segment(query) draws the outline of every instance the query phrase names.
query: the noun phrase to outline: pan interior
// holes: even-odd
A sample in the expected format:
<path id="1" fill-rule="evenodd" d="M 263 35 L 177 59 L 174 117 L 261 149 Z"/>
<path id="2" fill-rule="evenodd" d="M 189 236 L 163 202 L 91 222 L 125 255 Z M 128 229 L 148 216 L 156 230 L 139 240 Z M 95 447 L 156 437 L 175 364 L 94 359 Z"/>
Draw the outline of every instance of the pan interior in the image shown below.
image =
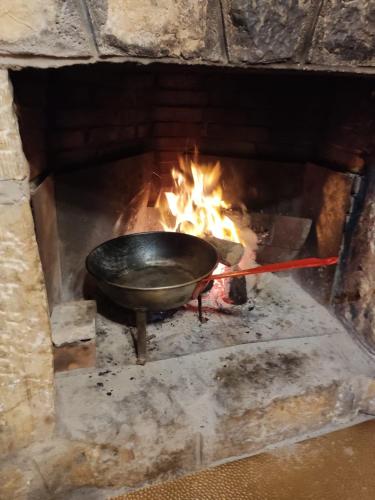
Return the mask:
<path id="1" fill-rule="evenodd" d="M 213 271 L 217 263 L 217 255 L 215 249 L 202 239 L 182 233 L 157 232 L 126 235 L 104 243 L 92 251 L 87 259 L 87 269 L 98 279 L 122 287 L 145 289 L 152 289 L 164 287 L 177 286 L 198 280 Z"/>
<path id="2" fill-rule="evenodd" d="M 193 281 L 196 277 L 190 271 L 180 266 L 171 264 L 165 262 L 158 265 L 153 264 L 141 269 L 130 270 L 122 275 L 119 275 L 116 281 L 119 285 L 126 286 L 136 286 L 140 288 L 154 288 L 178 285 L 182 283 Z"/>

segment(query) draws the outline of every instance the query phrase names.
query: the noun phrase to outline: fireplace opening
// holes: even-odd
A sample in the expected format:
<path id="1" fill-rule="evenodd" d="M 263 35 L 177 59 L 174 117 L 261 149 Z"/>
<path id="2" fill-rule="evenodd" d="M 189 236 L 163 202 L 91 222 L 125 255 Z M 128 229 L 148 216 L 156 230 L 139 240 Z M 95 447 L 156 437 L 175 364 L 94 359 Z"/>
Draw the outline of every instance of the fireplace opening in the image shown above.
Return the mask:
<path id="1" fill-rule="evenodd" d="M 164 64 L 100 63 L 52 69 L 26 69 L 10 72 L 23 150 L 30 166 L 31 207 L 44 281 L 38 284 L 40 295 L 47 295 L 52 341 L 43 347 L 54 362 L 55 430 L 57 445 L 41 444 L 42 455 L 50 458 L 51 448 L 73 471 L 89 471 L 78 484 L 133 487 L 254 453 L 289 439 L 300 440 L 313 433 L 323 433 L 364 420 L 374 409 L 374 349 L 373 273 L 374 181 L 373 153 L 374 79 L 364 76 L 324 73 L 242 69 Z M 140 233 L 164 235 L 183 236 L 179 244 L 165 243 L 165 253 L 151 261 L 154 267 L 162 267 L 176 248 L 180 258 L 195 264 L 184 284 L 192 287 L 188 295 L 173 294 L 168 308 L 130 306 L 107 289 L 127 281 L 130 273 L 122 272 L 124 257 L 111 242 L 106 280 L 85 262 L 92 250 L 114 238 L 136 242 Z M 337 258 L 337 264 L 254 274 L 255 269 L 313 258 Z M 212 280 L 211 271 L 219 260 L 215 273 L 231 273 L 230 278 Z M 130 256 L 141 262 L 143 249 L 135 245 Z M 142 287 L 136 285 L 126 298 L 143 293 Z M 148 273 L 149 262 L 137 271 Z M 50 460 L 60 470 L 60 458 Z M 252 274 L 237 275 L 250 267 Z"/>
<path id="2" fill-rule="evenodd" d="M 29 69 L 11 73 L 24 150 L 31 167 L 32 207 L 53 327 L 56 331 L 56 349 L 67 342 L 63 330 L 77 329 L 83 337 L 93 328 L 94 300 L 98 308 L 96 331 L 83 340 L 97 339 L 97 366 L 108 369 L 108 359 L 120 365 L 134 362 L 136 348 L 131 340 L 134 328 L 128 327 L 128 335 L 123 335 L 124 325 L 134 325 L 134 315 L 126 313 L 104 298 L 86 271 L 85 259 L 93 248 L 107 240 L 128 233 L 168 229 L 161 210 L 165 194 L 173 190 L 173 169 L 193 161 L 207 165 L 219 165 L 221 175 L 215 181 L 230 218 L 244 235 L 245 260 L 238 268 L 239 260 L 225 264 L 237 269 L 310 257 L 341 257 L 338 266 L 303 269 L 278 275 L 249 276 L 217 283 L 203 295 L 203 324 L 195 320 L 196 306 L 190 303 L 167 320 L 150 327 L 150 360 L 163 359 L 240 343 L 263 341 L 275 336 L 302 337 L 313 331 L 317 336 L 333 330 L 339 325 L 326 310 L 326 306 L 335 307 L 340 318 L 345 257 L 366 186 L 366 161 L 370 154 L 372 80 L 366 78 L 320 74 L 296 74 L 199 68 L 100 64 L 45 70 Z M 54 363 L 57 370 L 79 366 L 66 353 Z M 84 344 L 83 367 L 96 363 Z M 180 180 L 180 192 L 186 190 L 191 171 Z M 164 320 L 162 312 L 147 319 Z"/>

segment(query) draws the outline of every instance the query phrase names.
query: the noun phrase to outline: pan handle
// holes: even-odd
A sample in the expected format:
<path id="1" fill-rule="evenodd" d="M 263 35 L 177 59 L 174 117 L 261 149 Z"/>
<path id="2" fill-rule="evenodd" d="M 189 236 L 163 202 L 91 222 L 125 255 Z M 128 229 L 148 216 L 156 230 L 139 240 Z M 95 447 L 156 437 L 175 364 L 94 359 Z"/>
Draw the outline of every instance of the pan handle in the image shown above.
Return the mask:
<path id="1" fill-rule="evenodd" d="M 336 264 L 338 261 L 338 257 L 330 257 L 328 258 L 308 258 L 264 265 L 244 270 L 233 271 L 215 275 L 211 275 L 199 282 L 194 290 L 192 298 L 197 298 L 199 294 L 203 291 L 209 281 L 218 279 L 222 279 L 269 272 L 278 272 L 292 269 L 327 266 Z"/>
<path id="2" fill-rule="evenodd" d="M 336 264 L 338 261 L 338 257 L 331 257 L 327 258 L 309 258 L 289 261 L 278 263 L 269 264 L 244 270 L 233 271 L 216 275 L 212 275 L 206 279 L 207 281 L 247 275 L 264 273 L 269 272 L 277 272 L 292 269 L 327 266 Z"/>

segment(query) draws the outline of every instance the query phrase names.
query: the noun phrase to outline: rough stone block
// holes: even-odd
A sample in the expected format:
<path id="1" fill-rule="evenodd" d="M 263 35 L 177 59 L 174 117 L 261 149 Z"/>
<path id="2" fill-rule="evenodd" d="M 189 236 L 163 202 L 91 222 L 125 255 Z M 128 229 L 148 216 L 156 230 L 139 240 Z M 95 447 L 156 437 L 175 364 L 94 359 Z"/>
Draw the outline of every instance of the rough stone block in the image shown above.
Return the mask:
<path id="1" fill-rule="evenodd" d="M 21 204 L 1 206 L 0 241 L 0 414 L 0 425 L 2 429 L 0 441 L 0 450 L 3 455 L 25 445 L 35 439 L 47 437 L 52 430 L 53 418 L 53 378 L 50 330 L 47 303 L 40 262 L 37 249 L 31 212 L 28 201 Z"/>
<path id="2" fill-rule="evenodd" d="M 311 0 L 294 0 L 290 2 L 282 2 L 275 0 L 265 2 L 261 0 L 250 2 L 246 0 L 223 0 L 226 37 L 230 61 L 234 63 L 261 63 L 282 61 L 296 58 L 299 49 L 304 40 L 305 31 L 310 21 L 312 8 L 315 3 Z"/>
<path id="3" fill-rule="evenodd" d="M 2 0 L 0 7 L 0 54 L 46 55 L 56 57 L 88 56 L 92 54 L 89 29 L 84 20 L 79 3 L 74 0 Z"/>
<path id="4" fill-rule="evenodd" d="M 349 2 L 342 0 L 326 0 L 320 14 L 315 31 L 312 48 L 310 52 L 310 61 L 316 64 L 374 66 L 375 62 L 374 23 L 374 3 L 370 0 L 353 0 Z"/>
<path id="5" fill-rule="evenodd" d="M 215 61 L 222 59 L 223 50 L 220 35 L 221 24 L 220 13 L 217 3 L 210 0 L 137 0 L 108 0 L 104 2 L 97 0 L 88 0 L 88 5 L 94 28 L 100 53 L 106 55 L 126 54 L 131 56 L 200 58 Z"/>
<path id="6" fill-rule="evenodd" d="M 8 71 L 4 70 L 0 70 L 0 180 L 22 180 L 28 177 L 29 173 L 29 168 L 22 149 L 22 145 L 20 137 L 17 119 L 13 107 L 13 90 L 9 78 Z"/>

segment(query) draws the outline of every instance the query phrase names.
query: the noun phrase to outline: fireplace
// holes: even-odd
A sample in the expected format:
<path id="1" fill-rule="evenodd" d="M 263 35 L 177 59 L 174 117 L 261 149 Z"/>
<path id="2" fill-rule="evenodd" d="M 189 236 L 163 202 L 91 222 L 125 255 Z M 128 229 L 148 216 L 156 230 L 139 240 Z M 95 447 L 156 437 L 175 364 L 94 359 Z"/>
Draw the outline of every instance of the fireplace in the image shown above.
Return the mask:
<path id="1" fill-rule="evenodd" d="M 266 264 L 301 257 L 322 257 L 341 256 L 339 267 L 305 270 L 294 273 L 294 277 L 305 290 L 321 303 L 332 304 L 341 318 L 347 318 L 356 306 L 350 299 L 343 299 L 347 268 L 345 261 L 355 227 L 355 220 L 360 216 L 368 183 L 365 165 L 371 155 L 371 120 L 372 79 L 332 75 L 299 75 L 249 72 L 235 70 L 164 67 L 160 65 L 143 68 L 102 64 L 50 70 L 23 70 L 12 75 L 24 149 L 31 167 L 32 204 L 50 311 L 59 304 L 92 297 L 84 261 L 90 250 L 107 239 L 126 233 L 163 229 L 157 200 L 173 185 L 171 172 L 181 157 L 192 158 L 197 147 L 202 163 L 221 163 L 223 196 L 238 215 L 244 207 L 250 217 L 245 223 L 258 235 L 257 258 L 259 263 Z M 365 343 L 368 334 L 359 334 Z"/>
<path id="2" fill-rule="evenodd" d="M 375 413 L 374 226 L 374 82 L 368 30 L 361 25 L 352 30 L 355 44 L 342 40 L 332 20 L 339 18 L 346 27 L 345 6 L 295 6 L 284 12 L 288 25 L 301 22 L 301 37 L 287 36 L 281 20 L 236 2 L 191 2 L 191 16 L 175 1 L 174 10 L 166 10 L 167 25 L 158 22 L 154 3 L 152 25 L 144 27 L 143 8 L 124 1 L 129 17 L 113 1 L 101 9 L 89 0 L 82 11 L 72 5 L 63 12 L 52 0 L 50 8 L 35 10 L 29 21 L 32 31 L 12 40 L 16 29 L 5 30 L 0 46 L 6 69 L 0 72 L 0 201 L 2 211 L 0 252 L 5 263 L 0 290 L 4 361 L 4 403 L 0 403 L 1 447 L 6 459 L 0 469 L 0 477 L 24 477 L 19 486 L 4 480 L 0 497 L 31 494 L 39 498 L 62 495 L 81 488 L 124 490 L 167 479 L 229 460 L 371 418 Z M 136 315 L 110 300 L 86 270 L 86 257 L 97 246 L 120 235 L 167 230 L 193 234 L 214 244 L 220 255 L 218 272 L 231 272 L 293 260 L 338 257 L 337 265 L 244 276 L 210 282 L 200 297 L 172 310 L 150 311 L 147 316 L 147 364 L 140 365 Z M 217 213 L 234 224 L 237 236 L 197 229 L 197 219 L 187 215 L 178 223 L 166 193 L 183 195 L 196 187 L 191 165 L 207 176 L 202 184 L 203 201 L 199 210 L 220 191 Z M 265 23 L 262 30 L 251 22 L 258 14 Z M 207 30 L 200 20 L 210 19 Z"/>

